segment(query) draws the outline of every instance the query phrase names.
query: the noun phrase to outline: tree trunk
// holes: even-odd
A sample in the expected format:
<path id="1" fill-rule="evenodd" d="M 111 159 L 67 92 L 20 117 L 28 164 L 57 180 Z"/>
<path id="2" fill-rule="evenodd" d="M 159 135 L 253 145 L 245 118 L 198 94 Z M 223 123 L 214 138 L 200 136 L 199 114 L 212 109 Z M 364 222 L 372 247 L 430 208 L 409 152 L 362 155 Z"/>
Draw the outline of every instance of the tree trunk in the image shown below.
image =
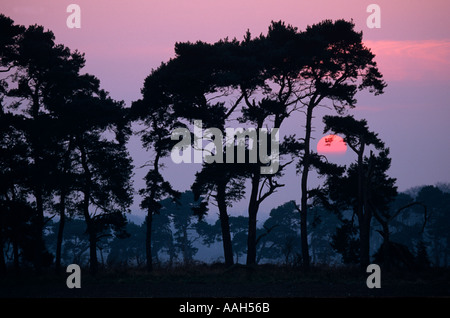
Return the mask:
<path id="1" fill-rule="evenodd" d="M 146 232 L 146 255 L 147 271 L 151 272 L 153 270 L 152 253 L 152 224 L 154 211 L 153 208 L 149 207 L 147 212 L 147 216 L 146 221 L 147 219 Z M 157 189 L 157 185 L 155 183 L 151 185 L 150 192 L 150 196 L 149 198 L 152 203 L 156 200 L 155 199 Z M 157 152 L 153 164 L 153 168 L 156 173 L 159 174 L 159 165 L 160 153 Z"/>
<path id="2" fill-rule="evenodd" d="M 94 221 L 91 217 L 90 217 L 88 208 L 90 199 L 89 200 L 89 195 L 85 194 L 84 211 L 84 216 L 86 221 L 87 227 L 87 232 L 89 236 L 89 240 L 90 262 L 89 260 L 90 268 L 90 273 L 94 275 L 97 273 L 98 269 L 98 262 L 96 250 L 97 250 L 96 246 L 97 240 L 97 234 L 95 230 Z"/>
<path id="3" fill-rule="evenodd" d="M 249 211 L 249 218 L 247 248 L 247 259 L 246 264 L 248 265 L 252 265 L 256 264 L 256 229 L 257 217 L 257 213 L 254 212 L 254 209 L 251 210 L 253 211 Z"/>
<path id="4" fill-rule="evenodd" d="M 360 237 L 360 265 L 362 270 L 365 271 L 367 267 L 370 263 L 370 235 L 371 213 L 367 203 L 367 195 L 368 187 L 363 164 L 363 156 L 365 148 L 365 143 L 363 135 L 360 140 L 361 145 L 358 154 L 358 187 L 357 192 L 358 196 L 357 199 L 357 213 L 359 225 Z"/>
<path id="5" fill-rule="evenodd" d="M 151 247 L 152 239 L 152 224 L 153 214 L 151 210 L 149 208 L 148 213 L 146 219 L 146 267 L 148 272 L 150 272 L 153 270 L 152 253 L 152 245 Z"/>
<path id="6" fill-rule="evenodd" d="M 3 241 L 0 236 L 0 276 L 6 273 L 6 264 L 4 254 L 3 245 Z"/>
<path id="7" fill-rule="evenodd" d="M 305 148 L 303 160 L 303 165 L 301 181 L 301 205 L 300 209 L 301 233 L 301 240 L 302 260 L 304 269 L 308 270 L 310 266 L 310 259 L 308 245 L 307 221 L 308 207 L 308 190 L 307 186 L 309 169 L 310 165 L 310 146 L 312 118 L 313 107 L 308 105 L 307 114 L 305 140 Z"/>
<path id="8" fill-rule="evenodd" d="M 371 219 L 369 215 L 363 215 L 363 216 L 360 220 L 359 218 L 360 242 L 360 260 L 361 268 L 365 271 L 367 267 L 370 263 L 370 223 Z"/>
<path id="9" fill-rule="evenodd" d="M 60 219 L 57 237 L 56 255 L 55 264 L 55 270 L 58 274 L 61 270 L 61 259 L 63 236 L 65 222 L 66 198 L 69 191 L 68 190 L 66 182 L 65 177 L 70 167 L 70 153 L 73 147 L 73 139 L 71 138 L 69 142 L 67 150 L 64 157 L 64 165 L 62 173 L 64 177 L 63 179 L 63 183 L 60 190 L 61 191 L 60 198 L 60 211 L 59 209 Z"/>
<path id="10" fill-rule="evenodd" d="M 390 234 L 389 229 L 388 222 L 383 222 L 382 224 L 381 222 L 383 229 L 383 252 L 384 264 L 386 271 L 390 271 L 391 266 L 390 257 Z"/>
<path id="11" fill-rule="evenodd" d="M 89 245 L 90 253 L 90 271 L 93 275 L 97 274 L 98 270 L 98 262 L 96 250 L 97 250 L 96 246 L 97 240 L 96 234 L 92 229 L 90 230 L 89 231 L 89 237 L 90 247 Z"/>
<path id="12" fill-rule="evenodd" d="M 42 191 L 39 187 L 35 190 L 36 206 L 36 213 L 37 211 L 36 220 L 36 247 L 34 253 L 35 258 L 34 261 L 35 268 L 37 272 L 40 272 L 42 268 L 42 261 L 43 252 L 45 245 L 43 239 L 44 218 L 43 195 Z"/>
<path id="13" fill-rule="evenodd" d="M 20 270 L 19 259 L 19 253 L 18 240 L 17 235 L 14 235 L 12 245 L 13 243 L 13 249 L 14 265 L 14 269 L 16 274 L 18 274 Z"/>
<path id="14" fill-rule="evenodd" d="M 83 191 L 84 195 L 83 208 L 83 213 L 87 227 L 87 231 L 89 236 L 89 240 L 90 246 L 89 245 L 90 253 L 90 270 L 91 274 L 96 274 L 98 270 L 98 263 L 96 251 L 97 235 L 94 222 L 89 213 L 89 208 L 91 192 L 91 173 L 89 167 L 87 163 L 87 156 L 84 148 L 81 145 L 80 149 L 82 166 L 85 174 L 85 183 Z"/>
<path id="15" fill-rule="evenodd" d="M 60 218 L 57 237 L 56 255 L 55 264 L 55 270 L 58 274 L 61 270 L 61 256 L 62 248 L 63 234 L 65 223 L 65 192 L 61 193 L 60 202 Z"/>
<path id="16" fill-rule="evenodd" d="M 2 234 L 3 230 L 3 225 L 1 222 L 1 218 L 0 221 L 0 276 L 6 273 L 6 262 L 4 252 L 4 247 Z M 0 215 L 0 219 L 2 216 L 3 215 Z"/>
<path id="17" fill-rule="evenodd" d="M 225 266 L 228 267 L 232 266 L 234 262 L 233 259 L 232 243 L 231 238 L 229 222 L 229 217 L 227 211 L 226 203 L 225 198 L 225 185 L 220 184 L 222 185 L 218 185 L 217 192 L 217 202 L 219 210 L 219 216 L 221 224 L 222 238 L 224 253 L 225 262 Z"/>
<path id="18" fill-rule="evenodd" d="M 248 211 L 249 215 L 248 226 L 247 254 L 247 260 L 246 265 L 252 265 L 256 264 L 256 229 L 258 206 L 257 198 L 258 193 L 260 176 L 259 168 L 255 172 L 252 178 L 252 187 L 249 205 L 249 209 Z"/>
<path id="19" fill-rule="evenodd" d="M 182 231 L 183 234 L 182 239 L 182 250 L 184 266 L 189 264 L 191 260 L 190 253 L 188 250 L 189 246 L 188 245 L 188 241 L 187 226 L 183 226 Z"/>

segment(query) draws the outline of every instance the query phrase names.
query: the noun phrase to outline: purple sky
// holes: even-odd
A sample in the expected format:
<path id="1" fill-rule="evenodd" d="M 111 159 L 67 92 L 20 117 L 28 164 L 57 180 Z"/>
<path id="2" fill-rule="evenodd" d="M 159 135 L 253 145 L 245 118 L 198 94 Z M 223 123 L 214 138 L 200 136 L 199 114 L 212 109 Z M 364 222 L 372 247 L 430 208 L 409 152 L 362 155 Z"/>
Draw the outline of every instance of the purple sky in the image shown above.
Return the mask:
<path id="1" fill-rule="evenodd" d="M 266 32 L 271 20 L 282 20 L 303 30 L 308 25 L 319 22 L 324 19 L 353 19 L 357 30 L 363 30 L 365 44 L 376 54 L 376 60 L 388 84 L 385 94 L 377 97 L 364 93 L 357 96 L 358 102 L 357 107 L 349 113 L 358 118 L 366 118 L 371 129 L 377 132 L 391 150 L 392 160 L 391 176 L 395 177 L 400 191 L 419 185 L 450 181 L 450 145 L 444 139 L 450 136 L 450 21 L 447 16 L 450 11 L 450 1 L 324 0 L 313 1 L 283 0 L 274 1 L 262 0 L 232 0 L 222 1 L 200 0 L 153 0 L 149 1 L 73 0 L 69 1 L 57 0 L 1 0 L 0 12 L 10 17 L 17 23 L 28 25 L 37 23 L 53 31 L 57 42 L 85 53 L 87 61 L 85 71 L 98 77 L 104 89 L 108 90 L 113 98 L 125 101 L 127 105 L 139 98 L 144 78 L 163 61 L 167 61 L 172 55 L 175 42 L 200 40 L 214 42 L 225 37 L 241 39 L 248 28 L 254 36 Z M 292 168 L 284 180 L 287 185 L 262 206 L 261 213 L 266 214 L 274 207 L 288 200 L 299 200 L 300 179 Z M 175 165 L 168 161 L 164 173 L 178 190 L 188 189 L 198 165 Z M 73 2 L 81 7 L 81 29 L 69 29 L 66 25 L 66 7 Z M 366 9 L 370 3 L 377 3 L 381 9 L 381 29 L 369 29 L 366 25 L 367 14 Z M 141 148 L 139 141 L 135 138 L 130 146 L 137 168 L 150 158 Z M 289 119 L 287 130 L 303 135 L 297 128 L 305 123 L 301 113 Z M 321 114 L 316 112 L 314 144 L 322 137 Z M 143 186 L 142 178 L 146 169 L 136 169 L 136 189 Z M 237 213 L 245 215 L 247 202 L 243 200 L 232 209 Z M 344 156 L 334 159 L 338 162 L 350 162 L 355 156 L 348 150 Z M 321 181 L 312 176 L 312 187 Z M 133 209 L 138 209 L 139 199 L 134 204 Z"/>

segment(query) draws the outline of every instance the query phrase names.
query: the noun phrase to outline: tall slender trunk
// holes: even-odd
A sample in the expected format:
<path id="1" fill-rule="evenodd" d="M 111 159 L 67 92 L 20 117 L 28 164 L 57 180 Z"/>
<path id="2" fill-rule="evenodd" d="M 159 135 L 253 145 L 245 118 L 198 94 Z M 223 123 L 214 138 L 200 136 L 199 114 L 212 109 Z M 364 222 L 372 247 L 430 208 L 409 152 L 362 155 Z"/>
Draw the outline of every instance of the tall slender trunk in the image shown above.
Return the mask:
<path id="1" fill-rule="evenodd" d="M 87 231 L 89 238 L 89 251 L 90 259 L 89 257 L 90 270 L 91 274 L 96 274 L 98 271 L 97 246 L 96 248 L 97 240 L 97 234 L 95 228 L 94 221 L 89 214 L 89 210 L 90 194 L 88 189 L 85 193 L 85 196 L 83 206 L 83 212 L 87 226 Z"/>
<path id="2" fill-rule="evenodd" d="M 0 210 L 0 276 L 6 274 L 6 262 L 5 258 L 4 249 L 3 235 L 2 235 L 5 222 L 4 221 L 4 215 L 8 212 Z M 3 108 L 0 101 L 0 115 L 2 114 L 3 110 Z M 5 192 L 5 197 L 8 202 L 8 197 L 7 192 Z"/>
<path id="3" fill-rule="evenodd" d="M 370 220 L 371 222 L 369 215 L 363 215 L 363 217 L 359 218 L 360 244 L 360 263 L 362 270 L 366 270 L 367 267 L 370 263 Z"/>
<path id="4" fill-rule="evenodd" d="M 366 270 L 367 267 L 370 263 L 370 227 L 372 215 L 370 210 L 367 204 L 367 185 L 363 163 L 363 156 L 365 148 L 365 144 L 364 137 L 361 137 L 360 143 L 361 145 L 358 154 L 358 187 L 357 191 L 358 195 L 357 204 L 357 213 L 359 225 L 360 237 L 360 263 L 362 270 Z"/>
<path id="5" fill-rule="evenodd" d="M 90 264 L 90 270 L 91 274 L 96 274 L 98 270 L 98 262 L 96 250 L 97 237 L 97 233 L 95 229 L 94 221 L 91 217 L 89 213 L 89 206 L 91 198 L 91 173 L 87 161 L 87 155 L 83 146 L 80 146 L 81 160 L 82 165 L 85 175 L 85 182 L 83 191 L 84 193 L 83 209 L 83 213 L 87 227 L 87 231 L 89 236 Z"/>
<path id="6" fill-rule="evenodd" d="M 157 184 L 155 182 L 151 185 L 150 192 L 150 196 L 149 198 L 152 206 L 148 208 L 146 220 L 147 220 L 146 229 L 146 267 L 149 272 L 153 270 L 152 253 L 152 246 L 151 248 L 152 240 L 152 226 L 153 214 L 155 213 L 154 208 L 155 204 L 153 204 L 155 200 L 157 188 Z M 159 163 L 160 155 L 157 151 L 153 165 L 153 170 L 159 175 Z"/>
<path id="7" fill-rule="evenodd" d="M 309 269 L 310 265 L 310 258 L 308 244 L 307 222 L 308 206 L 308 190 L 307 186 L 308 182 L 308 177 L 310 165 L 310 144 L 312 125 L 312 118 L 313 106 L 308 106 L 307 113 L 306 127 L 305 140 L 305 148 L 303 160 L 303 166 L 301 180 L 301 200 L 300 215 L 301 225 L 300 223 L 301 231 L 301 238 L 302 260 L 304 269 Z"/>
<path id="8" fill-rule="evenodd" d="M 383 232 L 383 248 L 382 253 L 383 251 L 383 257 L 385 268 L 385 270 L 390 271 L 391 266 L 390 261 L 390 234 L 389 229 L 388 222 L 384 222 L 380 224 L 382 224 Z"/>
<path id="9" fill-rule="evenodd" d="M 2 220 L 3 216 L 3 211 L 0 211 L 0 276 L 6 273 L 6 262 L 4 254 L 4 246 L 2 233 L 3 231 L 3 224 Z M 1 110 L 1 106 L 0 108 Z"/>
<path id="10" fill-rule="evenodd" d="M 43 195 L 42 190 L 38 184 L 34 192 L 36 200 L 36 223 L 35 221 L 36 229 L 36 246 L 34 252 L 35 260 L 34 258 L 34 263 L 36 271 L 39 272 L 41 271 L 43 263 L 42 257 L 45 246 L 43 238 L 44 218 Z"/>
<path id="11" fill-rule="evenodd" d="M 257 214 L 259 206 L 258 201 L 258 194 L 260 175 L 260 171 L 258 167 L 255 172 L 252 178 L 252 187 L 249 205 L 248 211 L 249 215 L 248 226 L 247 254 L 247 260 L 246 265 L 252 265 L 256 264 L 256 234 Z"/>
<path id="12" fill-rule="evenodd" d="M 182 233 L 183 235 L 181 240 L 182 244 L 182 252 L 184 265 L 188 265 L 191 262 L 192 258 L 188 248 L 189 248 L 188 243 L 189 243 L 188 239 L 187 226 L 183 226 L 182 229 Z"/>
<path id="13" fill-rule="evenodd" d="M 1 236 L 0 237 L 0 276 L 6 273 L 6 264 L 4 255 L 3 244 L 3 240 Z"/>
<path id="14" fill-rule="evenodd" d="M 153 213 L 150 208 L 149 210 L 148 208 L 148 213 L 146 219 L 146 265 L 147 271 L 151 272 L 153 270 L 152 253 L 152 229 Z"/>
<path id="15" fill-rule="evenodd" d="M 224 250 L 225 266 L 228 267 L 232 266 L 234 262 L 233 257 L 232 243 L 231 238 L 229 222 L 229 217 L 227 211 L 226 203 L 225 198 L 225 184 L 219 184 L 217 190 L 217 201 L 219 212 L 219 216 L 221 225 L 222 237 L 223 248 Z"/>
<path id="16" fill-rule="evenodd" d="M 55 270 L 58 274 L 61 270 L 61 256 L 62 248 L 63 234 L 65 223 L 65 203 L 66 195 L 64 191 L 62 191 L 60 199 L 60 208 L 59 213 L 60 217 L 57 236 L 57 240 L 55 266 Z"/>
<path id="17" fill-rule="evenodd" d="M 12 243 L 13 247 L 14 266 L 15 273 L 18 274 L 20 270 L 19 259 L 19 253 L 18 240 L 16 235 L 14 235 Z"/>
<path id="18" fill-rule="evenodd" d="M 169 244 L 168 252 L 169 256 L 169 267 L 172 267 L 174 262 L 175 257 L 176 259 L 176 255 L 175 248 L 173 243 L 173 239 L 170 239 Z"/>
<path id="19" fill-rule="evenodd" d="M 34 265 L 37 272 L 41 271 L 43 260 L 43 253 L 45 246 L 43 238 L 44 218 L 43 189 L 43 184 L 41 178 L 34 175 L 34 186 L 33 195 L 35 196 L 36 206 L 36 219 L 34 224 L 36 227 L 36 231 L 34 255 Z M 43 146 L 40 136 L 41 136 L 39 128 L 34 127 L 31 132 L 32 157 L 34 161 L 34 165 L 35 173 L 41 173 L 42 165 L 41 150 Z M 40 83 L 37 83 L 34 91 L 31 96 L 32 100 L 31 114 L 33 118 L 34 124 L 38 123 L 39 118 L 40 104 L 39 97 Z"/>
<path id="20" fill-rule="evenodd" d="M 56 253 L 55 266 L 55 270 L 58 274 L 61 269 L 61 257 L 62 249 L 63 235 L 65 224 L 66 197 L 69 191 L 66 181 L 66 175 L 70 168 L 71 161 L 70 158 L 70 154 L 72 150 L 73 146 L 73 139 L 71 138 L 69 142 L 67 150 L 63 158 L 64 160 L 63 169 L 62 173 L 63 179 L 60 191 L 61 192 L 60 197 L 60 207 L 59 211 L 60 219 L 58 230 L 57 239 Z"/>
<path id="21" fill-rule="evenodd" d="M 92 230 L 88 230 L 89 234 L 89 239 L 90 247 L 89 245 L 90 257 L 90 270 L 91 274 L 97 274 L 98 270 L 98 266 L 97 249 L 97 240 L 96 233 L 91 229 Z M 92 228 L 92 223 L 90 227 Z"/>

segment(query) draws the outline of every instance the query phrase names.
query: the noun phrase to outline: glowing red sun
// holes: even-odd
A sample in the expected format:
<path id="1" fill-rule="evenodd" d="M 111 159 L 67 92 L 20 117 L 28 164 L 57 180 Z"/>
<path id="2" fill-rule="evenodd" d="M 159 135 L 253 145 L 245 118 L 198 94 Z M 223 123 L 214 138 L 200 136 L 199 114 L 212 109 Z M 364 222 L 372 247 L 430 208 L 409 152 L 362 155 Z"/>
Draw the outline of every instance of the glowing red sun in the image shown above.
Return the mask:
<path id="1" fill-rule="evenodd" d="M 347 151 L 347 146 L 342 137 L 335 135 L 328 135 L 323 137 L 319 140 L 319 141 L 317 145 L 317 152 L 320 154 L 326 155 L 331 154 L 343 154 Z"/>

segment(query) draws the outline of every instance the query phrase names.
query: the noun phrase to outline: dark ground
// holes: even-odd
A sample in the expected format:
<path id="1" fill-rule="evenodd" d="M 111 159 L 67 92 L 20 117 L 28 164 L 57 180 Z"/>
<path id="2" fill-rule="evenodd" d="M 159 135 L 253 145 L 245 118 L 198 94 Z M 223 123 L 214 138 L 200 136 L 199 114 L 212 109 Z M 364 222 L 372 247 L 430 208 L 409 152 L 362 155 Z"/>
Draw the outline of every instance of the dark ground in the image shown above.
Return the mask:
<path id="1" fill-rule="evenodd" d="M 386 272 L 381 269 L 381 289 L 369 289 L 366 285 L 366 280 L 369 275 L 358 269 L 340 268 L 313 268 L 306 273 L 300 269 L 275 266 L 259 266 L 253 269 L 238 265 L 227 270 L 222 266 L 195 265 L 197 266 L 165 269 L 158 269 L 149 274 L 142 270 L 135 269 L 102 271 L 95 276 L 89 275 L 88 269 L 81 269 L 81 289 L 70 289 L 65 285 L 69 273 L 55 274 L 51 272 L 39 275 L 23 270 L 20 275 L 12 274 L 0 278 L 0 308 L 11 308 L 15 313 L 35 315 L 42 312 L 48 315 L 56 314 L 59 318 L 69 314 L 73 317 L 88 317 L 94 315 L 128 317 L 137 314 L 147 317 L 165 317 L 186 316 L 185 309 L 200 306 L 211 306 L 211 312 L 197 312 L 188 315 L 195 317 L 215 317 L 220 316 L 256 314 L 272 317 L 305 317 L 313 315 L 322 317 L 337 316 L 344 312 L 346 317 L 380 317 L 397 313 L 404 317 L 426 311 L 429 317 L 440 316 L 447 311 L 450 304 L 450 270 L 437 269 L 419 273 L 407 272 Z"/>
<path id="2" fill-rule="evenodd" d="M 275 266 L 259 266 L 255 268 L 248 268 L 244 266 L 235 266 L 227 270 L 221 266 L 195 265 L 197 266 L 154 270 L 152 273 L 133 269 L 101 272 L 95 276 L 90 275 L 87 269 L 81 269 L 81 289 L 69 289 L 66 285 L 66 280 L 69 274 L 63 273 L 58 275 L 51 273 L 36 275 L 31 271 L 27 272 L 23 269 L 20 275 L 12 273 L 4 277 L 0 277 L 0 298 L 115 298 L 119 297 L 134 298 L 159 298 L 234 297 L 289 298 L 307 297 L 320 298 L 352 298 L 405 297 L 446 298 L 450 301 L 450 269 L 436 269 L 420 272 L 398 271 L 386 273 L 381 269 L 381 289 L 369 289 L 366 285 L 366 280 L 370 273 L 361 272 L 358 268 L 313 268 L 307 273 L 300 269 Z"/>

